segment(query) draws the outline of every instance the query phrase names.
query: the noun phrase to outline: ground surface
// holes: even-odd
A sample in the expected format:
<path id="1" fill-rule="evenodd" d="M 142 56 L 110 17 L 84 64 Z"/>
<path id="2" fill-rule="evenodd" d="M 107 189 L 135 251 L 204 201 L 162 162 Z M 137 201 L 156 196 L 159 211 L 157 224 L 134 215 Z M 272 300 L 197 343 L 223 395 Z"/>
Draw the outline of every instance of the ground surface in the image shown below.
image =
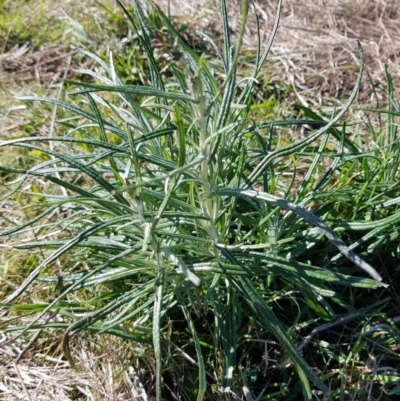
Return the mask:
<path id="1" fill-rule="evenodd" d="M 293 90 L 292 95 L 298 102 L 317 108 L 327 104 L 337 106 L 341 104 L 354 85 L 358 62 L 356 39 L 360 41 L 364 50 L 367 70 L 374 81 L 384 84 L 384 64 L 388 65 L 395 87 L 400 90 L 400 1 L 386 2 L 382 0 L 326 1 L 285 0 L 279 30 L 271 52 L 269 81 L 279 82 Z M 106 25 L 113 23 L 112 18 L 94 3 L 72 0 L 66 1 L 37 2 L 31 10 L 24 8 L 17 22 L 11 15 L 1 16 L 5 35 L 0 36 L 0 139 L 20 135 L 35 117 L 22 103 L 16 102 L 14 96 L 34 93 L 57 96 L 60 80 L 75 76 L 74 68 L 89 68 L 83 60 L 72 59 L 74 45 L 86 45 L 96 51 L 105 51 L 114 46 L 122 46 L 123 38 L 115 34 L 118 24 L 109 31 Z M 0 337 L 0 399 L 9 400 L 107 400 L 140 400 L 137 386 L 132 384 L 133 373 L 123 371 L 129 352 L 120 340 L 103 337 L 101 347 L 87 338 L 75 347 L 75 357 L 82 362 L 77 372 L 62 360 L 61 350 L 57 348 L 57 336 L 38 341 L 25 355 L 19 355 L 28 346 L 27 342 L 4 346 L 5 338 Z M 201 0 L 196 2 L 158 0 L 159 5 L 166 10 L 170 2 L 171 12 L 179 21 L 186 20 L 192 28 L 218 32 L 219 24 L 216 1 Z M 256 1 L 256 9 L 260 19 L 261 36 L 264 42 L 269 38 L 274 19 L 277 1 Z M 12 277 L 6 276 L 10 255 L 10 245 L 4 242 L 0 250 L 0 262 L 3 272 L 0 285 L 13 287 Z M 365 74 L 357 105 L 376 104 Z M 255 48 L 255 18 L 250 18 L 245 39 L 245 50 L 250 54 Z M 239 23 L 239 0 L 229 2 L 231 27 L 235 31 Z M 41 39 L 42 29 L 33 22 L 36 17 L 39 25 L 46 23 L 46 17 L 52 24 L 59 23 L 59 34 L 47 27 L 49 34 Z M 0 203 L 0 211 L 8 220 L 19 219 L 18 212 L 8 209 L 6 203 Z M 39 125 L 45 130 L 51 129 L 51 109 L 47 115 L 36 116 L 43 120 Z M 7 325 L 9 317 L 7 309 L 0 312 L 1 325 Z M 26 26 L 28 44 L 24 45 L 21 26 Z M 17 156 L 1 154 L 3 164 Z M 101 2 L 110 8 L 117 7 L 114 2 Z M 33 33 L 36 43 L 29 36 L 29 28 Z M 40 346 L 41 341 L 47 345 L 44 351 Z M 115 380 L 115 372 L 122 372 L 120 376 Z M 54 348 L 48 346 L 53 340 Z M 5 220 L 0 225 L 8 224 Z"/>

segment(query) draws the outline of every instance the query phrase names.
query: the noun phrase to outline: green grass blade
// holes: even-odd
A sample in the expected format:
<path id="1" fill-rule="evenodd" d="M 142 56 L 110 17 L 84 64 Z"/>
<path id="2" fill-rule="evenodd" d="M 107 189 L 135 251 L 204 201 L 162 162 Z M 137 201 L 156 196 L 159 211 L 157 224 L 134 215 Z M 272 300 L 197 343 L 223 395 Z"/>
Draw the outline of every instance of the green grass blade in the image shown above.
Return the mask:
<path id="1" fill-rule="evenodd" d="M 334 118 L 330 120 L 328 124 L 313 134 L 301 141 L 285 148 L 281 148 L 267 155 L 263 159 L 251 173 L 248 178 L 249 183 L 253 185 L 272 161 L 276 158 L 286 156 L 292 154 L 296 151 L 313 142 L 320 136 L 334 126 L 345 113 L 353 102 L 357 94 L 361 81 L 364 68 L 364 59 L 362 49 L 360 43 L 358 43 L 360 56 L 360 68 L 356 84 L 348 100 L 339 113 Z"/>
<path id="2" fill-rule="evenodd" d="M 164 280 L 164 269 L 163 262 L 159 256 L 158 266 L 157 279 L 155 290 L 155 296 L 153 314 L 153 341 L 154 351 L 156 359 L 156 401 L 162 401 L 162 371 L 163 363 L 161 341 L 162 334 L 161 333 L 161 318 L 163 298 Z"/>
<path id="3" fill-rule="evenodd" d="M 101 91 L 133 94 L 141 96 L 160 98 L 163 98 L 171 100 L 179 100 L 184 101 L 196 102 L 196 100 L 190 96 L 182 93 L 170 92 L 163 90 L 157 89 L 150 87 L 141 86 L 133 85 L 105 85 L 85 82 L 73 81 L 69 81 L 70 84 L 78 85 L 82 87 L 88 89 L 79 89 L 73 92 L 74 95 L 91 92 Z"/>
<path id="4" fill-rule="evenodd" d="M 204 362 L 204 360 L 201 349 L 199 338 L 197 332 L 196 327 L 192 319 L 183 299 L 181 301 L 181 307 L 187 322 L 188 322 L 189 328 L 193 338 L 197 356 L 197 361 L 199 368 L 199 374 L 198 378 L 199 384 L 197 396 L 197 401 L 203 401 L 204 399 L 207 388 L 206 373 Z"/>
<path id="5" fill-rule="evenodd" d="M 261 200 L 295 213 L 320 229 L 323 234 L 349 259 L 359 267 L 369 274 L 373 278 L 378 281 L 382 281 L 382 278 L 376 270 L 347 247 L 347 246 L 323 221 L 313 214 L 302 208 L 288 201 L 263 192 L 250 190 L 234 189 L 227 189 L 216 192 L 221 195 L 242 196 Z"/>
<path id="6" fill-rule="evenodd" d="M 121 216 L 106 222 L 94 225 L 68 241 L 61 247 L 55 252 L 36 267 L 30 274 L 21 286 L 5 299 L 4 304 L 8 304 L 12 302 L 26 290 L 33 282 L 39 274 L 43 268 L 59 258 L 61 256 L 76 245 L 98 231 L 99 231 L 115 222 L 121 221 Z M 127 217 L 123 216 L 122 218 L 124 219 Z"/>

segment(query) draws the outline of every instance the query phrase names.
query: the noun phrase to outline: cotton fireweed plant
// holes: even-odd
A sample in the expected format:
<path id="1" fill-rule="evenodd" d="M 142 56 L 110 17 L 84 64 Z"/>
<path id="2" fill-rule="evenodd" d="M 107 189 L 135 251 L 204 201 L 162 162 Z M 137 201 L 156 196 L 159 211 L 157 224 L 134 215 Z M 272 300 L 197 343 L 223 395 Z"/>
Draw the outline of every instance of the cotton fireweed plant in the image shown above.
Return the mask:
<path id="1" fill-rule="evenodd" d="M 152 344 L 156 363 L 156 400 L 162 400 L 164 371 L 169 367 L 163 340 L 177 332 L 190 333 L 195 364 L 197 390 L 190 389 L 190 395 L 204 400 L 210 379 L 227 393 L 238 383 L 237 346 L 249 323 L 249 313 L 264 333 L 270 333 L 286 353 L 286 366 L 294 366 L 305 399 L 312 400 L 312 388 L 329 395 L 329 388 L 318 373 L 309 366 L 292 341 L 293 333 L 270 307 L 276 293 L 270 287 L 272 281 L 284 278 L 286 288 L 292 288 L 315 310 L 332 318 L 331 297 L 336 303 L 335 293 L 327 285 L 373 289 L 383 285 L 379 274 L 345 245 L 323 221 L 304 208 L 316 195 L 324 191 L 339 160 L 335 158 L 326 174 L 309 190 L 310 184 L 329 139 L 336 140 L 343 152 L 354 145 L 335 127 L 355 97 L 362 74 L 362 54 L 357 84 L 345 106 L 328 122 L 314 122 L 318 129 L 307 137 L 282 148 L 274 138 L 275 127 L 314 123 L 310 121 L 252 121 L 249 117 L 254 86 L 265 61 L 279 22 L 278 11 L 271 40 L 263 47 L 259 40 L 256 60 L 251 76 L 238 78 L 238 62 L 249 6 L 248 1 L 243 1 L 241 23 L 236 42 L 232 43 L 225 1 L 220 1 L 223 35 L 222 51 L 205 33 L 200 35 L 211 44 L 222 67 L 222 72 L 212 71 L 206 58 L 195 53 L 181 38 L 167 17 L 153 4 L 154 14 L 163 26 L 162 35 L 180 61 L 168 63 L 168 75 L 159 68 L 152 45 L 160 31 L 151 25 L 138 1 L 133 0 L 133 13 L 124 12 L 134 27 L 148 63 L 149 79 L 140 86 L 126 85 L 116 76 L 112 61 L 84 52 L 98 63 L 98 72 L 85 71 L 95 82 L 75 82 L 76 88 L 66 101 L 30 97 L 26 100 L 52 104 L 75 116 L 65 123 L 69 132 L 63 136 L 21 138 L 1 142 L 1 147 L 18 146 L 41 155 L 42 161 L 23 171 L 2 166 L 2 171 L 20 176 L 12 183 L 11 198 L 34 176 L 47 183 L 47 190 L 39 194 L 44 200 L 31 220 L 2 234 L 8 236 L 34 230 L 39 240 L 19 245 L 20 249 L 40 249 L 45 256 L 24 281 L 3 303 L 12 305 L 35 281 L 60 282 L 65 284 L 32 324 L 22 329 L 22 333 L 38 327 L 37 322 L 48 311 L 58 307 L 66 323 L 63 343 L 66 356 L 74 363 L 68 348 L 72 337 L 85 330 L 116 335 L 131 341 Z M 323 235 L 359 268 L 360 275 L 343 273 L 333 265 L 329 269 L 296 261 L 296 257 Z M 290 200 L 292 183 L 286 183 L 286 191 L 276 183 L 283 160 L 294 160 L 296 153 L 313 144 L 318 148 L 295 198 Z M 69 308 L 67 300 L 96 288 L 96 300 L 79 319 Z M 46 274 L 59 261 L 66 268 L 57 276 Z M 40 235 L 44 230 L 47 234 L 43 240 Z"/>

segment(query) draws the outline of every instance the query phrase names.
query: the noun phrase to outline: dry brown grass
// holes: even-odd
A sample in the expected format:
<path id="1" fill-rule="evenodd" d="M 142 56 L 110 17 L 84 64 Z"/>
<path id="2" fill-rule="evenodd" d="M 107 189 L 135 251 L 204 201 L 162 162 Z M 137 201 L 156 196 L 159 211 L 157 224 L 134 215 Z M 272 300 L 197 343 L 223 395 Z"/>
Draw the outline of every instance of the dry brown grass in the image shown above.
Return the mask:
<path id="1" fill-rule="evenodd" d="M 19 340 L 15 343 L 7 344 L 5 335 L 0 338 L 0 400 L 15 401 L 19 400 L 36 401 L 59 401 L 82 400 L 101 401 L 105 400 L 122 401 L 146 401 L 151 400 L 145 393 L 142 380 L 147 388 L 151 387 L 152 376 L 131 360 L 134 352 L 143 354 L 143 350 L 129 350 L 124 342 L 114 337 L 103 335 L 97 339 L 87 335 L 76 338 L 71 346 L 76 365 L 73 369 L 63 356 L 60 345 L 60 333 L 48 331 L 45 339 L 35 338 L 36 342 L 30 346 Z"/>
<path id="2" fill-rule="evenodd" d="M 385 85 L 384 67 L 387 63 L 395 88 L 400 89 L 400 0 L 388 2 L 381 0 L 335 0 L 331 1 L 323 0 L 284 0 L 279 29 L 272 48 L 270 61 L 276 65 L 274 72 L 281 80 L 294 86 L 301 103 L 308 102 L 317 106 L 328 97 L 341 100 L 354 86 L 357 74 L 358 56 L 356 40 L 360 41 L 364 51 L 366 69 L 375 82 Z M 221 31 L 219 16 L 215 11 L 218 7 L 218 0 L 201 0 L 194 2 L 171 0 L 171 14 L 183 17 L 200 29 L 210 27 L 216 32 Z M 260 0 L 255 2 L 256 11 L 259 16 L 262 42 L 266 43 L 271 33 L 278 4 L 278 0 Z M 229 8 L 229 19 L 232 30 L 237 31 L 240 21 L 240 0 L 227 1 Z M 255 49 L 256 27 L 255 20 L 250 11 L 244 43 L 246 47 Z M 373 102 L 373 92 L 365 75 L 358 100 L 362 104 Z M 156 2 L 166 11 L 169 0 L 157 0 Z"/>

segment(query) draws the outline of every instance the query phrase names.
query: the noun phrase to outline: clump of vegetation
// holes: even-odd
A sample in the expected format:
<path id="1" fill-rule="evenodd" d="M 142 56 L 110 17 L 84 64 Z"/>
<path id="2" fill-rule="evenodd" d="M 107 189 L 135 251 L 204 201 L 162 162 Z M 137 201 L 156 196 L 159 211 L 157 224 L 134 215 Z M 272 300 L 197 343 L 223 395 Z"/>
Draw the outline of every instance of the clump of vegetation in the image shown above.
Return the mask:
<path id="1" fill-rule="evenodd" d="M 136 0 L 132 11 L 121 6 L 136 33 L 137 46 L 141 47 L 149 76 L 141 75 L 136 85 L 126 84 L 118 75 L 112 56 L 106 59 L 86 51 L 81 52 L 96 61 L 97 69 L 81 71 L 93 80 L 69 83 L 73 89 L 64 100 L 30 97 L 23 100 L 63 109 L 63 135 L 19 137 L 0 142 L 0 146 L 24 148 L 33 160 L 28 167 L 0 166 L 10 188 L 8 203 L 19 202 L 28 220 L 1 234 L 9 237 L 33 231 L 36 240 L 17 244 L 16 248 L 30 252 L 23 267 L 26 279 L 6 297 L 2 306 L 38 312 L 33 321 L 23 327 L 8 326 L 6 332 L 18 331 L 19 337 L 34 329 L 62 329 L 64 354 L 74 366 L 74 340 L 83 332 L 114 335 L 145 348 L 148 358 L 138 357 L 149 371 L 154 357 L 154 392 L 158 400 L 179 397 L 186 400 L 241 397 L 263 400 L 296 399 L 341 399 L 387 396 L 400 392 L 396 385 L 398 360 L 385 358 L 399 337 L 399 330 L 389 316 L 396 304 L 384 298 L 387 283 L 397 275 L 399 208 L 399 147 L 394 119 L 399 113 L 394 102 L 389 104 L 387 125 L 378 132 L 369 126 L 373 146 L 365 152 L 362 137 L 357 130 L 351 139 L 343 117 L 356 95 L 364 67 L 361 50 L 358 83 L 344 107 L 327 121 L 302 105 L 304 120 L 253 120 L 254 89 L 270 49 L 280 19 L 278 11 L 273 34 L 265 47 L 258 41 L 256 62 L 250 75 L 244 77 L 239 69 L 241 45 L 250 4 L 243 0 L 241 22 L 235 45 L 232 41 L 224 0 L 220 0 L 224 47 L 221 51 L 209 36 L 204 36 L 216 52 L 214 64 L 188 46 L 162 11 L 154 5 L 151 19 Z M 154 42 L 160 37 L 159 26 L 173 56 L 166 63 L 155 58 Z M 56 310 L 62 321 L 42 323 L 41 319 Z M 306 128 L 304 137 L 290 138 L 294 125 Z M 38 305 L 30 292 L 34 286 L 42 301 Z M 370 369 L 377 347 L 382 358 Z M 389 99 L 393 93 L 389 74 L 387 77 Z M 22 296 L 26 305 L 15 304 Z"/>

